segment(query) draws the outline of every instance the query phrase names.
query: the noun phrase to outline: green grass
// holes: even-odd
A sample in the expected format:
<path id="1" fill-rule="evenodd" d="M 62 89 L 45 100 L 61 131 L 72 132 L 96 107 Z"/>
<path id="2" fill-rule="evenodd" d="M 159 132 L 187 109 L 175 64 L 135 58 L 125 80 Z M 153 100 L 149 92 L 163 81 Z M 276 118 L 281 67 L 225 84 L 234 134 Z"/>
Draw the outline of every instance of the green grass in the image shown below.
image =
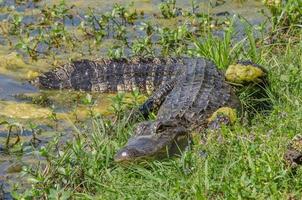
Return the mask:
<path id="1" fill-rule="evenodd" d="M 287 168 L 283 160 L 283 155 L 290 140 L 295 134 L 301 133 L 302 127 L 302 51 L 301 44 L 290 44 L 285 48 L 281 47 L 277 48 L 265 47 L 262 51 L 266 52 L 258 61 L 269 70 L 270 90 L 273 105 L 271 111 L 266 114 L 257 114 L 251 121 L 243 123 L 239 122 L 232 127 L 226 127 L 222 129 L 221 134 L 209 134 L 205 143 L 201 145 L 196 138 L 191 150 L 185 151 L 180 158 L 171 158 L 159 161 L 152 161 L 137 165 L 122 166 L 113 162 L 113 155 L 127 140 L 132 132 L 132 125 L 128 124 L 126 118 L 122 118 L 115 123 L 101 117 L 95 117 L 91 123 L 86 125 L 86 131 L 79 132 L 75 131 L 75 138 L 59 151 L 53 151 L 55 142 L 39 152 L 47 159 L 46 170 L 44 162 L 41 168 L 27 169 L 34 186 L 23 194 L 19 194 L 18 199 L 22 196 L 27 199 L 44 197 L 50 199 L 66 199 L 70 198 L 89 199 L 268 199 L 288 199 L 292 197 L 298 199 L 302 198 L 302 172 L 301 168 L 294 172 Z M 204 152 L 207 156 L 200 156 L 200 152 Z"/>
<path id="2" fill-rule="evenodd" d="M 302 42 L 293 43 L 289 38 L 288 43 L 268 46 L 254 38 L 251 27 L 246 27 L 247 35 L 244 41 L 232 42 L 232 28 L 226 31 L 223 38 L 219 38 L 210 34 L 202 39 L 198 38 L 191 38 L 181 43 L 194 43 L 194 47 L 189 48 L 187 54 L 194 56 L 202 56 L 213 60 L 216 65 L 223 69 L 238 59 L 250 59 L 264 66 L 268 71 L 269 87 L 268 92 L 272 107 L 269 112 L 255 114 L 252 119 L 239 121 L 233 127 L 224 127 L 220 133 L 207 134 L 202 145 L 200 141 L 201 135 L 194 138 L 194 144 L 179 157 L 175 157 L 124 166 L 113 162 L 113 157 L 116 151 L 126 143 L 127 139 L 131 136 L 134 125 L 127 120 L 127 115 L 123 116 L 119 96 L 113 102 L 114 110 L 117 114 L 117 120 L 112 120 L 99 116 L 93 117 L 90 123 L 85 124 L 79 129 L 75 128 L 73 139 L 64 145 L 59 145 L 59 137 L 38 152 L 46 159 L 39 166 L 29 167 L 23 170 L 33 185 L 23 193 L 14 193 L 15 198 L 20 199 L 153 199 L 295 199 L 302 199 L 302 168 L 293 171 L 285 165 L 283 158 L 288 143 L 294 135 L 302 132 Z M 243 105 L 251 105 L 251 98 L 243 98 L 249 94 L 242 94 Z M 162 43 L 175 48 L 175 40 L 167 40 Z M 173 36 L 174 32 L 167 31 L 164 33 Z M 292 37 L 301 37 L 301 32 Z M 178 40 L 188 39 L 185 37 Z"/>

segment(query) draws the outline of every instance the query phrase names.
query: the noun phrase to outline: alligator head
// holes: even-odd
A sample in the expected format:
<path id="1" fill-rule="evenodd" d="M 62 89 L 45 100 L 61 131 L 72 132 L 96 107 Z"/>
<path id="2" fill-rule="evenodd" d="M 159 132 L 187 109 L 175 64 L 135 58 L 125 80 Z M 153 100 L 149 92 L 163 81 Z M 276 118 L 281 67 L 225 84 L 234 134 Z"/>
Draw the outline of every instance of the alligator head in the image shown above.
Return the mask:
<path id="1" fill-rule="evenodd" d="M 123 148 L 118 151 L 114 158 L 115 162 L 130 162 L 135 161 L 148 160 L 154 158 L 162 158 L 167 156 L 179 153 L 179 149 L 180 151 L 186 143 L 187 146 L 189 140 L 188 139 L 187 129 L 180 125 L 177 121 L 168 120 L 162 121 L 158 120 L 153 122 L 149 121 L 140 123 L 134 131 L 134 135 Z"/>

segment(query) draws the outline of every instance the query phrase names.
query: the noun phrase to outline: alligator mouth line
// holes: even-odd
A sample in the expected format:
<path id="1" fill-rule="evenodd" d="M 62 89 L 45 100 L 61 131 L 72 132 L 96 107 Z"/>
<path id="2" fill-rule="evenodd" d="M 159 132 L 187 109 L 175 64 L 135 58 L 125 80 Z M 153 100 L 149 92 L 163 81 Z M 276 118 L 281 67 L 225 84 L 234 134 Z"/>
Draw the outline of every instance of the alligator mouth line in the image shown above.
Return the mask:
<path id="1" fill-rule="evenodd" d="M 170 144 L 165 146 L 158 151 L 157 151 L 152 154 L 136 157 L 127 157 L 127 151 L 120 150 L 116 155 L 113 160 L 117 163 L 127 164 L 128 163 L 142 163 L 154 160 L 156 160 L 168 158 L 175 156 L 181 156 L 186 147 L 191 143 L 191 139 L 187 139 L 190 138 L 186 135 L 182 135 L 184 136 L 180 136 L 173 140 L 174 141 Z"/>

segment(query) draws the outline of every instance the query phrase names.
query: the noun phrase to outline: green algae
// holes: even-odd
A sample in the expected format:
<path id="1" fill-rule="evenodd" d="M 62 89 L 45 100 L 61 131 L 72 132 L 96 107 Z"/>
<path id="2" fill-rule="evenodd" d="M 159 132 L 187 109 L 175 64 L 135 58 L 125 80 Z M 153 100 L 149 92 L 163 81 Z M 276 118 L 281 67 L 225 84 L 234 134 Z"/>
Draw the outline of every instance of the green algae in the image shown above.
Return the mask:
<path id="1" fill-rule="evenodd" d="M 19 103 L 6 101 L 2 101 L 0 105 L 0 109 L 1 111 L 0 115 L 3 116 L 5 116 L 11 118 L 28 119 L 47 118 L 51 113 L 51 111 L 50 110 L 45 108 L 41 108 L 37 106 L 31 104 L 25 103 Z"/>
<path id="2" fill-rule="evenodd" d="M 0 73 L 14 78 L 18 80 L 29 80 L 33 78 L 39 74 L 40 72 L 44 72 L 52 68 L 51 64 L 46 59 L 42 59 L 37 61 L 33 61 L 29 60 L 25 61 L 23 57 L 18 53 L 14 51 L 11 51 L 8 47 L 0 45 Z"/>

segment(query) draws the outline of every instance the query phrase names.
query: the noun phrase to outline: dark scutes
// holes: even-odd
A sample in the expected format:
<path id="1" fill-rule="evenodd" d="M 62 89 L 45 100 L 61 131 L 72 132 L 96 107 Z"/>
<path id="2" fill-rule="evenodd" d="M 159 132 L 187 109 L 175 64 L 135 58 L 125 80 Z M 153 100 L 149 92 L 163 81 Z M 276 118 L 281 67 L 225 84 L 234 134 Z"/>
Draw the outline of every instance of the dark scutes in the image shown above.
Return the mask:
<path id="1" fill-rule="evenodd" d="M 156 59 L 107 60 L 103 59 L 94 61 L 85 60 L 77 61 L 47 73 L 37 78 L 35 82 L 39 87 L 61 89 L 72 89 L 104 92 L 131 91 L 137 89 L 142 92 L 150 90 L 155 90 L 148 100 L 139 109 L 140 113 L 146 117 L 152 111 L 158 111 L 157 119 L 154 121 L 149 121 L 138 124 L 133 136 L 126 145 L 115 156 L 115 161 L 129 161 L 138 160 L 142 158 L 159 157 L 169 154 L 173 154 L 183 147 L 187 145 L 189 138 L 189 133 L 191 130 L 202 129 L 206 127 L 207 120 L 214 111 L 221 107 L 227 106 L 234 108 L 239 106 L 239 102 L 233 93 L 230 85 L 225 82 L 224 75 L 219 72 L 216 67 L 211 61 L 200 58 L 188 58 L 166 59 L 154 58 Z"/>
<path id="2" fill-rule="evenodd" d="M 230 85 L 224 81 L 224 76 L 220 73 L 212 62 L 204 59 L 192 59 L 186 58 L 182 60 L 184 67 L 178 69 L 177 75 L 173 78 L 165 85 L 161 86 L 141 108 L 149 107 L 151 104 L 153 109 L 158 108 L 157 120 L 140 123 L 135 131 L 133 136 L 124 147 L 116 154 L 115 159 L 118 162 L 144 159 L 147 157 L 156 157 L 164 154 L 173 154 L 177 146 L 182 150 L 189 139 L 188 133 L 193 130 L 206 128 L 207 120 L 211 114 L 219 108 L 224 106 L 235 108 L 240 105 L 238 99 L 234 94 Z M 158 101 L 155 106 L 149 102 L 154 102 L 156 95 Z"/>
<path id="3" fill-rule="evenodd" d="M 88 91 L 108 92 L 127 91 L 140 90 L 138 91 L 145 92 L 148 90 L 153 90 L 171 79 L 175 76 L 177 69 L 183 66 L 181 60 L 175 59 L 160 59 L 158 58 L 154 59 L 134 59 L 128 60 L 124 59 L 116 60 L 102 59 L 93 61 L 85 60 L 76 61 L 46 73 L 40 76 L 31 83 L 41 88 L 54 89 L 72 89 Z"/>

